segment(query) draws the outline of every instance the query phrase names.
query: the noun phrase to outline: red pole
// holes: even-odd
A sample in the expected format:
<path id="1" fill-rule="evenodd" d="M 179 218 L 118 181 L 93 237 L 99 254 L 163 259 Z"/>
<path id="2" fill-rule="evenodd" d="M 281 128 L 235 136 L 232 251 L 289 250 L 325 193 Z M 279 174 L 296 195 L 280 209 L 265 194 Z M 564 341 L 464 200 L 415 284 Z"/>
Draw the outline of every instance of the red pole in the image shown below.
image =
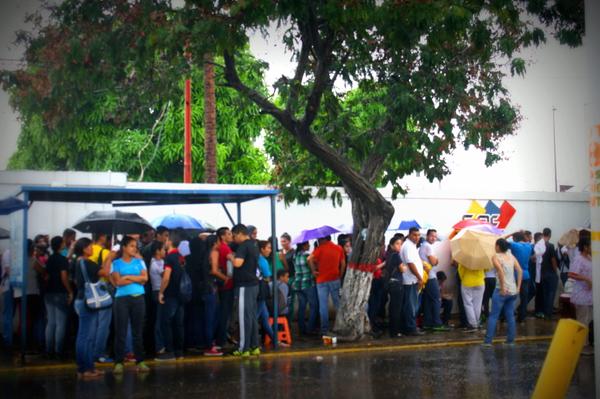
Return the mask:
<path id="1" fill-rule="evenodd" d="M 185 136 L 184 143 L 184 183 L 192 183 L 192 168 L 191 145 L 191 80 L 186 78 L 185 85 L 185 127 L 184 132 Z"/>

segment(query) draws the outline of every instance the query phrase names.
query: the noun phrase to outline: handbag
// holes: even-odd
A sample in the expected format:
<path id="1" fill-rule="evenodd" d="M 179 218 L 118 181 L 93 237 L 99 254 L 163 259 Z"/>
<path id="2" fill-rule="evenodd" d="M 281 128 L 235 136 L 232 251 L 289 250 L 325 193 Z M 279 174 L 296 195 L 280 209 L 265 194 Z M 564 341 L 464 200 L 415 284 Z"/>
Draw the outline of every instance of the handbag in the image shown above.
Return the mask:
<path id="1" fill-rule="evenodd" d="M 89 309 L 96 310 L 107 308 L 112 305 L 113 299 L 108 290 L 106 282 L 100 281 L 93 283 L 90 282 L 83 258 L 80 263 L 82 273 L 85 282 L 84 289 L 84 300 L 86 305 Z"/>

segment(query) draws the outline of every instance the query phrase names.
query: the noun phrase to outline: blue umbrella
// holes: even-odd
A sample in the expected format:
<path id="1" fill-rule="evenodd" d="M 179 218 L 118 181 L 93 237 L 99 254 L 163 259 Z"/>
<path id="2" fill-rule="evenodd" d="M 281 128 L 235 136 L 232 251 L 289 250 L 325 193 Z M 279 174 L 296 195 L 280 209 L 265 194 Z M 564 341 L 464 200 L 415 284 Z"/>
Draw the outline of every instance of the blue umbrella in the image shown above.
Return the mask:
<path id="1" fill-rule="evenodd" d="M 421 229 L 421 227 L 416 220 L 402 220 L 398 228 L 398 230 L 409 230 L 414 227 Z"/>
<path id="2" fill-rule="evenodd" d="M 8 215 L 16 211 L 28 208 L 28 204 L 25 202 L 15 197 L 8 197 L 0 201 L 0 215 Z"/>
<path id="3" fill-rule="evenodd" d="M 292 241 L 293 245 L 311 240 L 325 237 L 332 234 L 338 233 L 341 231 L 336 228 L 326 225 L 320 227 L 312 229 L 307 229 L 302 231 L 299 236 L 298 236 Z"/>
<path id="4" fill-rule="evenodd" d="M 182 228 L 188 230 L 201 230 L 214 229 L 214 227 L 208 223 L 199 221 L 189 215 L 172 213 L 170 214 L 161 216 L 155 219 L 151 223 L 155 228 L 162 225 L 170 229 Z"/>

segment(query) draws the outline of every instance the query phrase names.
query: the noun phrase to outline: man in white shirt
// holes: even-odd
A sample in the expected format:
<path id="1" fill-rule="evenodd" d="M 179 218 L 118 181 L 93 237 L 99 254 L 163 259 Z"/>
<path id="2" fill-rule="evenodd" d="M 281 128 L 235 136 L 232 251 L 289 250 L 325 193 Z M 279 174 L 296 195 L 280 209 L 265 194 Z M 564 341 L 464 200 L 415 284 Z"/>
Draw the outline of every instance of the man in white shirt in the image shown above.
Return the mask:
<path id="1" fill-rule="evenodd" d="M 535 244 L 534 247 L 535 265 L 536 263 L 535 272 L 535 314 L 537 318 L 543 317 L 543 290 L 541 282 L 541 267 L 544 253 L 546 252 L 546 242 L 543 238 L 543 234 L 538 232 L 534 234 L 534 240 Z"/>
<path id="2" fill-rule="evenodd" d="M 419 249 L 419 254 L 422 261 L 432 266 L 428 273 L 428 279 L 423 291 L 422 301 L 424 316 L 424 321 L 423 325 L 425 330 L 440 331 L 449 331 L 449 329 L 443 325 L 440 317 L 441 303 L 440 294 L 440 290 L 436 274 L 439 269 L 438 263 L 438 259 L 434 254 L 433 245 L 437 240 L 437 232 L 434 228 L 427 231 L 426 239 L 421 245 Z"/>
<path id="3" fill-rule="evenodd" d="M 417 329 L 416 322 L 416 316 L 418 309 L 418 291 L 423 288 L 423 264 L 416 246 L 420 238 L 420 233 L 418 228 L 410 228 L 408 238 L 403 245 L 400 254 L 403 263 L 409 267 L 407 271 L 403 273 L 403 321 L 401 327 L 402 334 L 414 336 L 424 334 Z"/>

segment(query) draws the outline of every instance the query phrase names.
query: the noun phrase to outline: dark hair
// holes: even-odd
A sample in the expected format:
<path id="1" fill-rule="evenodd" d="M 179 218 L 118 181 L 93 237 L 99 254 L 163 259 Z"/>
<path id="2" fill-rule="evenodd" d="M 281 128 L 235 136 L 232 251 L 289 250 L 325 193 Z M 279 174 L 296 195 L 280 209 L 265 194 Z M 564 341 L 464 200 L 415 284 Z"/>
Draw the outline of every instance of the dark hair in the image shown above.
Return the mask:
<path id="1" fill-rule="evenodd" d="M 543 237 L 542 233 L 538 232 L 537 231 L 534 235 L 534 240 L 537 241 Z"/>
<path id="2" fill-rule="evenodd" d="M 107 233 L 99 232 L 92 234 L 92 238 L 93 242 L 97 242 L 101 237 L 106 237 L 107 235 Z"/>
<path id="3" fill-rule="evenodd" d="M 583 229 L 579 231 L 579 240 L 586 238 L 591 241 L 591 234 L 590 230 L 584 229 Z"/>
<path id="4" fill-rule="evenodd" d="M 258 240 L 258 245 L 259 249 L 263 249 L 267 247 L 266 246 L 271 244 L 271 241 L 263 240 Z"/>
<path id="5" fill-rule="evenodd" d="M 346 243 L 348 240 L 348 235 L 346 234 L 340 234 L 339 236 L 338 234 L 337 241 L 338 245 L 342 246 L 343 247 Z"/>
<path id="6" fill-rule="evenodd" d="M 393 237 L 396 238 L 402 239 L 404 242 L 405 236 L 403 233 L 395 233 Z"/>
<path id="7" fill-rule="evenodd" d="M 546 228 L 543 229 L 543 236 L 545 237 L 549 237 L 553 234 L 552 233 L 551 229 L 546 227 Z"/>
<path id="8" fill-rule="evenodd" d="M 395 235 L 389 240 L 388 247 L 388 251 L 392 249 L 391 248 L 397 241 L 402 240 L 403 242 L 403 238 L 399 237 Z"/>
<path id="9" fill-rule="evenodd" d="M 80 256 L 84 255 L 83 254 L 84 249 L 91 245 L 92 241 L 88 238 L 84 237 L 77 240 L 74 247 L 74 251 L 75 255 Z"/>
<path id="10" fill-rule="evenodd" d="M 34 250 L 34 241 L 30 239 L 27 239 L 27 252 L 30 257 L 33 254 Z"/>
<path id="11" fill-rule="evenodd" d="M 181 242 L 184 238 L 181 231 L 179 229 L 175 229 L 170 231 L 170 239 L 174 248 L 178 248 Z"/>
<path id="12" fill-rule="evenodd" d="M 509 248 L 509 245 L 506 239 L 502 238 L 501 238 L 496 241 L 496 244 L 499 248 L 502 253 L 506 253 Z"/>
<path id="13" fill-rule="evenodd" d="M 526 235 L 532 235 L 532 232 L 528 230 L 526 230 L 524 231 L 524 235 L 528 236 Z"/>
<path id="14" fill-rule="evenodd" d="M 250 235 L 256 231 L 257 231 L 257 228 L 253 225 L 247 225 L 248 236 L 249 235 Z"/>
<path id="15" fill-rule="evenodd" d="M 592 246 L 591 245 L 591 241 L 589 238 L 585 237 L 581 239 L 580 239 L 577 246 L 580 252 L 583 252 L 584 248 Z"/>
<path id="16" fill-rule="evenodd" d="M 299 251 L 306 245 L 307 245 L 310 243 L 307 241 L 299 243 L 296 244 L 296 250 Z"/>
<path id="17" fill-rule="evenodd" d="M 164 243 L 156 240 L 155 240 L 151 243 L 150 250 L 152 256 L 154 256 L 155 255 L 157 251 L 162 250 L 164 246 Z"/>
<path id="18" fill-rule="evenodd" d="M 520 242 L 525 241 L 525 236 L 523 232 L 516 232 L 513 234 L 513 238 L 514 242 Z"/>
<path id="19" fill-rule="evenodd" d="M 288 274 L 289 274 L 289 272 L 283 269 L 281 269 L 277 271 L 276 275 L 277 279 L 279 279 L 283 277 Z"/>
<path id="20" fill-rule="evenodd" d="M 428 229 L 426 234 L 427 236 L 431 234 L 432 233 L 437 233 L 437 230 L 435 229 Z"/>
<path id="21" fill-rule="evenodd" d="M 221 227 L 216 230 L 216 235 L 219 239 L 224 236 L 229 229 L 228 227 Z"/>
<path id="22" fill-rule="evenodd" d="M 419 232 L 420 230 L 419 228 L 415 227 L 411 227 L 409 230 L 409 235 L 413 233 L 414 232 Z"/>
<path id="23" fill-rule="evenodd" d="M 438 281 L 442 282 L 446 280 L 447 280 L 447 276 L 444 271 L 438 271 L 436 274 Z"/>
<path id="24" fill-rule="evenodd" d="M 123 250 L 130 242 L 135 241 L 137 240 L 131 236 L 125 235 L 121 241 L 120 246 L 121 244 L 121 250 Z"/>
<path id="25" fill-rule="evenodd" d="M 243 224 L 238 224 L 232 227 L 232 234 L 238 234 L 249 235 L 248 228 Z"/>
<path id="26" fill-rule="evenodd" d="M 156 233 L 157 235 L 161 235 L 166 232 L 169 232 L 169 228 L 165 227 L 167 226 L 159 225 L 156 229 Z"/>
<path id="27" fill-rule="evenodd" d="M 34 238 L 34 243 L 38 244 L 38 241 L 43 240 L 45 239 L 45 235 L 43 234 L 37 234 Z"/>
<path id="28" fill-rule="evenodd" d="M 215 234 L 210 234 L 206 239 L 206 243 L 208 251 L 211 251 L 214 246 L 218 241 L 217 235 Z"/>
<path id="29" fill-rule="evenodd" d="M 327 236 L 320 238 L 320 240 L 331 241 L 331 235 L 327 235 Z"/>
<path id="30" fill-rule="evenodd" d="M 76 231 L 70 228 L 66 228 L 63 232 L 62 236 L 66 238 L 67 237 L 77 236 L 76 235 Z"/>
<path id="31" fill-rule="evenodd" d="M 50 246 L 54 254 L 59 252 L 63 242 L 63 237 L 61 236 L 54 236 L 51 240 Z"/>
<path id="32" fill-rule="evenodd" d="M 286 232 L 282 234 L 280 238 L 283 238 L 289 240 L 287 241 L 291 241 L 292 240 L 290 235 Z"/>

